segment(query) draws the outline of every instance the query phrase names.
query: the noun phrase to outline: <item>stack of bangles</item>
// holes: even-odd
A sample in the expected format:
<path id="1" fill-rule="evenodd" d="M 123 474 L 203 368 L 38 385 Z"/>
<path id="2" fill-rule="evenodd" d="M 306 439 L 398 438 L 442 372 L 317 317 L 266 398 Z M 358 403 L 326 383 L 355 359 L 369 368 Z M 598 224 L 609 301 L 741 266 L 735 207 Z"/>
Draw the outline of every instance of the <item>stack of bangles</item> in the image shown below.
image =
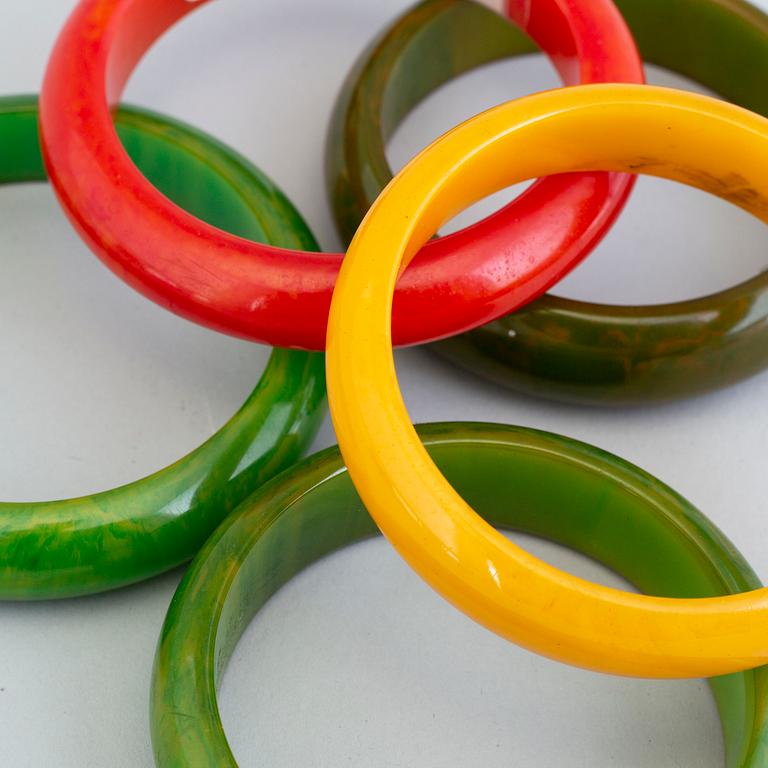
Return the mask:
<path id="1" fill-rule="evenodd" d="M 241 409 L 203 445 L 167 468 L 134 483 L 87 497 L 53 502 L 0 503 L 0 598 L 25 601 L 86 595 L 142 581 L 193 559 L 169 608 L 157 648 L 151 691 L 151 738 L 158 767 L 236 766 L 220 720 L 216 690 L 242 631 L 267 600 L 296 573 L 325 555 L 381 531 L 416 573 L 455 607 L 505 639 L 556 661 L 614 675 L 657 678 L 709 677 L 723 725 L 727 766 L 768 767 L 768 590 L 721 531 L 664 483 L 609 453 L 556 434 L 501 424 L 454 422 L 412 426 L 395 375 L 393 346 L 425 344 L 457 364 L 520 392 L 577 403 L 627 405 L 686 397 L 735 383 L 768 367 L 768 279 L 763 274 L 716 294 L 680 303 L 637 307 L 600 305 L 547 295 L 608 233 L 631 193 L 636 173 L 666 178 L 709 192 L 768 222 L 768 95 L 759 68 L 768 62 L 768 17 L 743 0 L 503 0 L 493 9 L 469 0 L 423 0 L 390 25 L 358 58 L 333 109 L 326 154 L 327 190 L 346 253 L 322 253 L 302 217 L 276 185 L 236 152 L 186 124 L 143 110 L 118 106 L 123 88 L 146 50 L 171 26 L 206 0 L 79 0 L 54 45 L 40 96 L 0 98 L 0 179 L 5 183 L 50 179 L 61 205 L 83 240 L 122 280 L 165 308 L 217 331 L 276 347 L 262 377 Z M 539 49 L 549 57 L 565 87 L 503 103 L 448 131 L 392 178 L 385 154 L 386 142 L 411 109 L 442 84 L 472 68 Z M 643 594 L 597 585 L 546 564 L 503 536 L 497 528 L 526 532 L 566 545 L 609 566 Z M 434 235 L 452 217 L 491 193 L 538 178 L 522 195 L 488 218 L 445 237 Z M 644 84 L 643 59 L 691 78 L 723 98 Z M 301 460 L 325 417 L 325 388 L 339 446 Z"/>

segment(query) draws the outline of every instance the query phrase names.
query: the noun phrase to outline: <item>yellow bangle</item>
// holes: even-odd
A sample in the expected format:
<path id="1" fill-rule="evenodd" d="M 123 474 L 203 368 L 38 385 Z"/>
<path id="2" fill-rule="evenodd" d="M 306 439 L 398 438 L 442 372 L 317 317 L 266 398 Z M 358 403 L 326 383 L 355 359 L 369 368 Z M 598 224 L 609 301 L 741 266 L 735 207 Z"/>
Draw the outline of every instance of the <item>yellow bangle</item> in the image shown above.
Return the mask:
<path id="1" fill-rule="evenodd" d="M 436 590 L 466 614 L 505 638 L 551 658 L 599 671 L 636 676 L 665 677 L 714 676 L 768 663 L 768 589 L 718 598 L 676 599 L 642 596 L 593 584 L 545 564 L 506 539 L 477 515 L 443 477 L 423 447 L 409 419 L 396 379 L 390 333 L 393 290 L 399 273 L 427 239 L 449 218 L 484 196 L 518 182 L 555 173 L 588 170 L 640 172 L 681 181 L 726 198 L 768 222 L 768 120 L 733 105 L 696 94 L 649 86 L 625 85 L 587 85 L 543 93 L 498 106 L 452 130 L 411 161 L 374 204 L 352 242 L 334 292 L 327 341 L 327 375 L 331 412 L 342 453 L 356 488 L 379 527 L 410 565 Z"/>

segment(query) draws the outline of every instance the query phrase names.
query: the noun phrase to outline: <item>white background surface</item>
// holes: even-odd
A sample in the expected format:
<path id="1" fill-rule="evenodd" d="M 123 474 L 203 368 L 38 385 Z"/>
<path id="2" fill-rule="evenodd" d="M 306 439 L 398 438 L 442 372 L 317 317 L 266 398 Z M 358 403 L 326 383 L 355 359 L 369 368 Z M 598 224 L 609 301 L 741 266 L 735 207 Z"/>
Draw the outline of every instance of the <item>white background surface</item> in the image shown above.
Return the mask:
<path id="1" fill-rule="evenodd" d="M 426 589 L 381 541 L 352 548 L 310 569 L 275 597 L 245 634 L 224 681 L 220 704 L 231 744 L 242 766 L 486 766 L 716 766 L 723 763 L 716 711 L 705 683 L 619 680 L 570 669 L 519 650 L 473 625 Z M 47 185 L 0 188 L 0 223 L 3 256 L 0 271 L 0 498 L 11 500 L 54 498 L 98 490 L 148 474 L 196 446 L 231 415 L 254 385 L 267 357 L 265 349 L 216 335 L 165 313 L 125 287 L 93 257 L 70 230 Z M 238 148 L 277 180 L 307 218 L 324 248 L 339 248 L 324 195 L 322 151 L 327 120 L 338 86 L 360 49 L 409 0 L 231 0 L 221 1 L 189 17 L 153 49 L 129 85 L 126 99 L 187 120 Z M 99 597 L 53 603 L 0 605 L 0 766 L 152 766 L 147 703 L 152 655 L 164 613 L 181 572 Z M 761 462 L 768 446 L 768 374 L 725 391 L 672 405 L 608 411 L 534 401 L 484 383 L 416 349 L 398 354 L 398 370 L 414 421 L 485 420 L 534 426 L 581 438 L 632 460 L 675 487 L 723 527 L 763 578 L 768 574 L 767 522 L 763 507 L 768 481 Z M 700 193 L 660 181 L 642 180 L 624 217 L 592 259 L 558 289 L 563 294 L 608 301 L 657 301 L 694 296 L 732 284 L 764 268 L 768 233 L 745 214 Z M 397 166 L 452 124 L 496 102 L 558 84 L 544 59 L 534 57 L 485 69 L 448 87 L 412 115 L 394 139 L 389 154 Z M 0 0 L 0 94 L 38 91 L 49 48 L 71 5 L 61 0 Z M 533 551 L 574 572 L 620 586 L 620 581 L 582 558 L 542 543 L 526 541 Z M 327 423 L 316 446 L 335 442 Z M 652 70 L 651 81 L 681 82 Z"/>

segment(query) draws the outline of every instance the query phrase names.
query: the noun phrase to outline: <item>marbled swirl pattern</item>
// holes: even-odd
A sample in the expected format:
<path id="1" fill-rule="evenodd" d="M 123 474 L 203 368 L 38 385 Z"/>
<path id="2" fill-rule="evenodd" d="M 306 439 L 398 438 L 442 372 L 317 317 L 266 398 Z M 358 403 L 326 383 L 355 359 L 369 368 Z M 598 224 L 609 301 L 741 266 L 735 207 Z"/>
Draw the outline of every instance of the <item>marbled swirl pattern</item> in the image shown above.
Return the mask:
<path id="1" fill-rule="evenodd" d="M 524 532 L 564 544 L 609 566 L 647 594 L 690 598 L 730 594 L 759 588 L 759 580 L 725 536 L 685 500 L 656 479 L 631 464 L 591 446 L 552 434 L 503 425 L 451 423 L 420 426 L 419 434 L 442 472 L 473 508 L 495 526 Z M 151 697 L 151 724 L 156 763 L 160 768 L 235 768 L 236 764 L 223 730 L 216 699 L 216 689 L 232 652 L 245 627 L 274 592 L 302 569 L 333 551 L 378 533 L 353 487 L 336 447 L 308 458 L 252 495 L 222 524 L 196 557 L 175 595 L 167 615 L 156 654 Z M 766 667 L 711 680 L 723 724 L 728 766 L 762 768 L 768 760 L 766 717 Z"/>
<path id="2" fill-rule="evenodd" d="M 768 364 L 768 276 L 767 272 L 721 293 L 690 301 L 661 305 L 631 307 L 604 305 L 546 296 L 521 309 L 473 331 L 435 343 L 431 349 L 461 366 L 511 388 L 534 395 L 575 402 L 618 405 L 665 400 L 696 394 L 729 385 L 763 370 Z M 328 183 L 339 229 L 347 241 L 391 175 L 383 145 L 406 114 L 430 92 L 452 78 L 488 62 L 531 52 L 534 46 L 505 19 L 468 0 L 424 0 L 382 35 L 355 67 L 338 102 L 328 143 Z M 768 116 L 768 96 L 763 77 L 768 68 L 768 17 L 744 0 L 615 0 L 627 21 L 645 60 L 696 80 L 728 100 Z"/>
<path id="3" fill-rule="evenodd" d="M 0 503 L 0 599 L 42 599 L 75 596 L 111 589 L 154 576 L 191 558 L 219 523 L 247 495 L 302 456 L 325 414 L 324 357 L 320 354 L 275 349 L 260 381 L 240 410 L 217 433 L 186 457 L 150 476 L 125 486 L 81 498 L 39 503 Z M 122 109 L 117 116 L 117 124 L 127 149 L 145 174 L 176 202 L 224 229 L 276 245 L 315 249 L 317 244 L 301 218 L 280 191 L 247 161 L 214 140 L 179 123 L 143 111 Z M 45 180 L 37 136 L 37 106 L 34 97 L 13 97 L 0 100 L 0 183 Z"/>

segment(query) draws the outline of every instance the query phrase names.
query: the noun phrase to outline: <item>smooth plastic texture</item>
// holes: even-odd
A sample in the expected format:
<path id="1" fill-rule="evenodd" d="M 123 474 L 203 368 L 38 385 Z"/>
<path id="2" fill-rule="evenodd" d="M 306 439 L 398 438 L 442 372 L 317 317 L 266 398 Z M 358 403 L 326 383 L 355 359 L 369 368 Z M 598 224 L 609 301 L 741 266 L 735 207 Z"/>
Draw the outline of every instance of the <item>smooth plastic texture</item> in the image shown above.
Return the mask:
<path id="1" fill-rule="evenodd" d="M 307 253 L 265 246 L 223 232 L 192 217 L 151 186 L 130 161 L 116 137 L 110 111 L 131 72 L 150 44 L 180 17 L 204 4 L 179 0 L 82 0 L 75 8 L 56 43 L 46 72 L 41 101 L 41 129 L 46 165 L 63 206 L 86 242 L 117 274 L 154 301 L 179 314 L 220 331 L 285 347 L 324 349 L 329 303 L 343 255 Z M 444 337 L 479 325 L 512 310 L 539 295 L 577 263 L 605 232 L 622 206 L 632 180 L 626 177 L 589 176 L 579 180 L 550 180 L 484 225 L 452 238 L 430 244 L 398 288 L 394 337 L 396 344 L 409 344 Z M 620 15 L 609 0 L 528 0 L 514 4 L 514 13 L 551 54 L 569 83 L 581 79 L 643 81 L 638 54 Z M 511 235 L 521 231 L 541 241 L 535 248 L 510 249 Z M 523 216 L 528 223 L 510 233 L 507 223 Z M 549 201 L 544 212 L 538 206 L 543 199 Z"/>
<path id="2" fill-rule="evenodd" d="M 327 371 L 330 408 L 339 444 L 356 488 L 380 528 L 405 559 L 436 590 L 471 617 L 506 638 L 553 659 L 605 672 L 647 677 L 692 677 L 718 675 L 768 662 L 768 590 L 704 600 L 676 600 L 639 596 L 589 583 L 547 565 L 514 545 L 485 523 L 448 483 L 428 456 L 410 422 L 397 384 L 390 335 L 392 296 L 398 274 L 420 246 L 448 219 L 475 201 L 511 184 L 553 173 L 593 169 L 640 172 L 677 180 L 717 194 L 768 222 L 768 120 L 725 102 L 677 90 L 638 85 L 593 85 L 559 89 L 511 102 L 481 114 L 443 136 L 405 167 L 372 207 L 352 242 L 336 287 L 329 324 Z"/>
<path id="3" fill-rule="evenodd" d="M 618 572 L 640 589 L 651 594 L 694 598 L 734 593 L 759 587 L 758 579 L 731 544 L 708 520 L 662 483 L 632 465 L 588 445 L 543 432 L 491 424 L 433 424 L 417 428 L 429 454 L 465 499 L 483 514 L 488 523 L 554 540 L 592 557 Z M 170 606 L 157 650 L 151 696 L 151 728 L 158 768 L 236 767 L 219 716 L 215 692 L 232 652 L 245 627 L 273 593 L 305 567 L 333 551 L 375 534 L 376 529 L 354 489 L 336 447 L 306 459 L 250 497 L 223 523 L 192 564 Z M 723 724 L 728 767 L 762 768 L 768 759 L 766 732 L 766 668 L 711 680 Z"/>
<path id="4" fill-rule="evenodd" d="M 547 296 L 486 326 L 435 344 L 433 350 L 463 367 L 509 387 L 537 396 L 597 404 L 630 404 L 688 396 L 731 384 L 763 370 L 768 364 L 768 272 L 732 288 L 697 300 L 652 306 L 611 306 Z M 405 115 L 424 97 L 451 78 L 489 62 L 536 50 L 517 28 L 470 0 L 425 0 L 391 26 L 363 57 L 345 86 L 344 97 L 338 102 L 329 144 L 328 180 L 337 222 L 348 243 L 369 207 L 393 176 L 385 158 L 385 144 Z M 743 0 L 614 0 L 629 25 L 644 60 L 689 77 L 740 105 L 768 116 L 768 96 L 763 75 L 768 69 L 768 16 Z M 437 45 L 458 53 L 453 56 L 434 56 Z"/>
<path id="5" fill-rule="evenodd" d="M 308 447 L 325 414 L 324 359 L 320 354 L 275 349 L 256 388 L 235 416 L 199 448 L 165 469 L 126 486 L 80 498 L 40 503 L 0 503 L 0 599 L 43 599 L 67 597 L 111 589 L 154 576 L 191 558 L 224 517 L 254 489 L 296 461 Z M 116 114 L 117 129 L 141 169 L 170 196 L 202 217 L 245 236 L 308 249 L 316 246 L 311 233 L 281 191 L 246 161 L 212 139 L 180 123 L 139 110 L 123 109 Z M 33 97 L 0 98 L 0 183 L 45 180 L 37 129 L 37 100 Z"/>

